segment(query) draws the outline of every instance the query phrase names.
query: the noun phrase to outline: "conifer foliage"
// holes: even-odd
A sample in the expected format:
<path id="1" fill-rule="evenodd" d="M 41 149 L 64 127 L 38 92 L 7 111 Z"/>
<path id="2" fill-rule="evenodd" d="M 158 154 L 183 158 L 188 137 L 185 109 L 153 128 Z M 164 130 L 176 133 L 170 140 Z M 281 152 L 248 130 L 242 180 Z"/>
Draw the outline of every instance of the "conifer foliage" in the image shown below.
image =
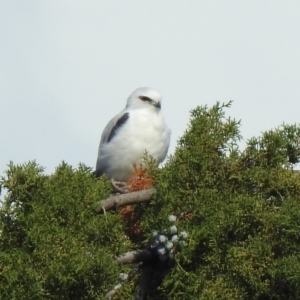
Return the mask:
<path id="1" fill-rule="evenodd" d="M 131 230 L 119 210 L 98 214 L 95 209 L 101 200 L 110 196 L 111 184 L 104 178 L 94 179 L 90 168 L 82 165 L 75 169 L 63 162 L 52 175 L 45 175 L 42 168 L 33 161 L 20 166 L 11 163 L 1 181 L 1 186 L 7 193 L 2 200 L 0 216 L 0 299 L 105 299 L 105 294 L 123 278 L 122 287 L 114 294 L 113 299 L 136 299 L 140 267 L 134 266 L 118 265 L 115 258 L 119 255 L 135 249 L 149 249 L 153 236 L 153 230 L 164 233 L 170 226 L 170 216 L 175 227 L 185 234 L 183 247 L 178 246 L 171 248 L 171 242 L 165 241 L 173 255 L 162 262 L 152 264 L 154 277 L 149 279 L 149 287 L 143 299 L 300 299 L 300 175 L 294 169 L 300 159 L 300 126 L 285 124 L 248 140 L 244 150 L 239 150 L 240 122 L 227 117 L 224 112 L 231 106 L 230 102 L 226 104 L 218 103 L 210 108 L 203 106 L 192 110 L 189 127 L 179 141 L 174 154 L 170 156 L 162 169 L 149 168 L 156 192 L 150 202 L 131 206 L 132 213 L 139 218 L 135 220 L 136 230 Z M 134 267 L 138 272 L 132 274 Z"/>

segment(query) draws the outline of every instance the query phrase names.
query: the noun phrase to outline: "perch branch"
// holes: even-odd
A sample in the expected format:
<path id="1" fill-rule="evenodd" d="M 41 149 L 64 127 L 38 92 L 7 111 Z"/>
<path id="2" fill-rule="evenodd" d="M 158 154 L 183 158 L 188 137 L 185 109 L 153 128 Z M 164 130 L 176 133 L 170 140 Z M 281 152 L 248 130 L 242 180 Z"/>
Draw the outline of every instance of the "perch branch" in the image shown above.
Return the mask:
<path id="1" fill-rule="evenodd" d="M 107 211 L 113 209 L 113 208 L 117 209 L 122 206 L 140 203 L 150 202 L 153 195 L 156 192 L 154 188 L 149 189 L 140 191 L 117 195 L 111 196 L 108 198 L 100 201 L 99 205 L 96 207 L 96 211 L 99 213 L 103 212 L 103 210 Z"/>

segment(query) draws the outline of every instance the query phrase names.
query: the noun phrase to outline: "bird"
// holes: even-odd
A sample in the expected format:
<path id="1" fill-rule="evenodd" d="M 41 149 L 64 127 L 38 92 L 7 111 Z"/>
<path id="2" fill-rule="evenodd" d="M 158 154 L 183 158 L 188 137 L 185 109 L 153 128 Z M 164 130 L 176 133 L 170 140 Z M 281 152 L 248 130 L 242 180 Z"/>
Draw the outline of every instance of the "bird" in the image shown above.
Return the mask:
<path id="1" fill-rule="evenodd" d="M 167 154 L 170 143 L 171 130 L 167 127 L 161 111 L 161 94 L 153 88 L 146 87 L 142 87 L 137 89 L 128 97 L 126 107 L 119 113 L 109 121 L 102 134 L 97 156 L 96 169 L 94 173 L 98 178 L 104 174 L 111 180 L 123 182 L 127 182 L 134 170 L 134 165 L 141 165 L 145 152 L 152 157 L 158 166 L 164 160 Z"/>

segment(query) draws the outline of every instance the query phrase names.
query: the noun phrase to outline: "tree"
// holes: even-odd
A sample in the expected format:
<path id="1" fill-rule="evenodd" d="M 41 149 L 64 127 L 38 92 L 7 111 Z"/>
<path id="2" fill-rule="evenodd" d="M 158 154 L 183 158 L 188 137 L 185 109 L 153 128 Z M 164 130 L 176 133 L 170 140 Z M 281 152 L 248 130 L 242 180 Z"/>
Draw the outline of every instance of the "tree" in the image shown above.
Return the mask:
<path id="1" fill-rule="evenodd" d="M 132 205 L 135 230 L 119 210 L 103 212 L 100 200 L 110 196 L 110 184 L 105 178 L 95 179 L 91 173 L 91 169 L 83 165 L 75 169 L 63 162 L 52 175 L 45 175 L 42 168 L 33 161 L 19 167 L 11 163 L 0 185 L 7 190 L 0 213 L 0 294 L 3 299 L 104 299 L 106 293 L 116 286 L 120 273 L 130 273 L 129 280 L 118 289 L 112 299 L 137 299 L 140 278 L 147 267 L 151 271 L 145 292 L 149 299 L 300 299 L 300 262 L 299 255 L 300 233 L 300 176 L 293 169 L 300 156 L 300 128 L 296 125 L 284 125 L 264 133 L 258 138 L 251 138 L 242 152 L 238 147 L 240 122 L 225 117 L 225 110 L 231 105 L 218 103 L 212 107 L 198 107 L 191 111 L 190 125 L 178 143 L 176 150 L 162 169 L 156 169 L 150 164 L 149 172 L 155 181 L 154 186 L 155 190 L 150 203 Z M 188 234 L 185 247 L 174 246 L 172 256 L 153 256 L 153 229 L 163 234 L 171 225 L 168 219 L 170 215 L 176 216 L 175 224 L 179 230 Z M 132 250 L 151 251 L 150 259 L 138 265 L 120 265 L 115 257 Z"/>

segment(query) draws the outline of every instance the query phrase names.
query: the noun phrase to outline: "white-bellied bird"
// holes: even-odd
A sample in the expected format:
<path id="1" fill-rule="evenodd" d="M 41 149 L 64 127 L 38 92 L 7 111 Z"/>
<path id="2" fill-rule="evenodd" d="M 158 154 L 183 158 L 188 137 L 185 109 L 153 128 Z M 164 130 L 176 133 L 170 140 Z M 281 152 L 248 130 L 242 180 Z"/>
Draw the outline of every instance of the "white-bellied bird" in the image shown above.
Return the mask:
<path id="1" fill-rule="evenodd" d="M 102 134 L 98 152 L 95 175 L 98 176 L 105 174 L 111 179 L 126 182 L 132 174 L 134 169 L 133 164 L 139 165 L 142 161 L 143 157 L 146 152 L 156 160 L 157 165 L 161 163 L 166 157 L 170 141 L 171 132 L 165 122 L 161 110 L 161 96 L 159 92 L 151 88 L 138 88 L 128 97 L 125 109 L 109 121 Z"/>

